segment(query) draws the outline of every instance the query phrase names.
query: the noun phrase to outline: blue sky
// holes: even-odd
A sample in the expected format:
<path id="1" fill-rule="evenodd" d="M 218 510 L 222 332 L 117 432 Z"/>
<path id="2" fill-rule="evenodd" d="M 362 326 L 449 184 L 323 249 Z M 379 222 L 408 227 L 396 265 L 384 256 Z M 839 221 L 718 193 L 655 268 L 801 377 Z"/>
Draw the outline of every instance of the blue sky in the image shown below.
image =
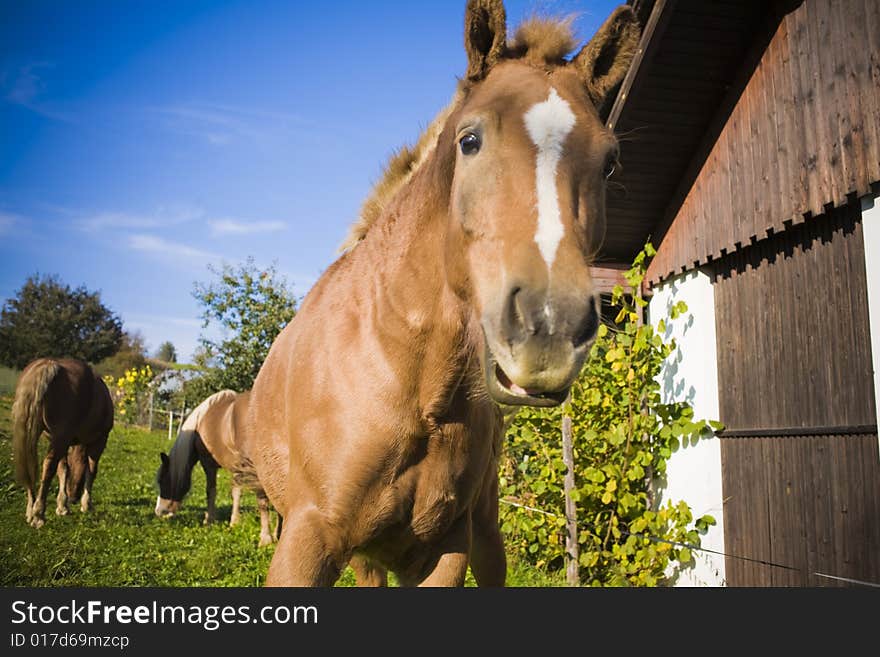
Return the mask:
<path id="1" fill-rule="evenodd" d="M 192 283 L 211 279 L 207 264 L 240 263 L 251 255 L 260 266 L 274 263 L 300 297 L 337 256 L 336 250 L 390 152 L 413 140 L 451 96 L 466 63 L 462 42 L 463 0 L 429 2 L 133 1 L 0 1 L 0 301 L 13 295 L 31 273 L 58 274 L 65 283 L 101 291 L 103 301 L 122 318 L 125 328 L 142 332 L 152 352 L 164 339 L 173 341 L 183 361 L 190 358 L 201 330 Z M 582 40 L 589 37 L 619 2 L 554 0 L 507 0 L 509 30 L 530 13 L 579 14 L 574 26 Z"/>

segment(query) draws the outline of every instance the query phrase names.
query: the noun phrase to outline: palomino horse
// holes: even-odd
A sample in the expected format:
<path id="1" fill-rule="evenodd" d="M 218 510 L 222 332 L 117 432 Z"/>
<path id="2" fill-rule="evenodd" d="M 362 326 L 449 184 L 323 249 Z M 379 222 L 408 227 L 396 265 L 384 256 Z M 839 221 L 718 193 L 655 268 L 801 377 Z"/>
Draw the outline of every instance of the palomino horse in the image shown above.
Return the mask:
<path id="1" fill-rule="evenodd" d="M 230 525 L 237 525 L 240 519 L 240 501 L 242 488 L 237 479 L 237 469 L 243 458 L 242 450 L 245 436 L 244 423 L 250 392 L 238 393 L 231 390 L 223 390 L 208 397 L 193 410 L 182 426 L 169 454 L 160 453 L 161 462 L 156 478 L 159 489 L 155 510 L 156 516 L 174 516 L 191 487 L 191 474 L 197 460 L 205 471 L 207 507 L 204 521 L 211 524 L 215 519 L 216 481 L 218 469 L 222 467 L 233 473 L 232 499 L 233 503 Z M 269 502 L 264 492 L 256 486 L 261 525 L 259 546 L 265 546 L 275 541 L 269 527 Z"/>
<path id="2" fill-rule="evenodd" d="M 74 359 L 40 358 L 29 363 L 22 372 L 17 385 L 13 407 L 13 456 L 17 482 L 26 488 L 28 497 L 26 519 L 29 524 L 39 528 L 45 523 L 45 506 L 50 484 L 57 468 L 59 483 L 56 513 L 63 516 L 68 513 L 68 494 L 82 489 L 80 504 L 83 513 L 90 508 L 92 486 L 97 473 L 98 462 L 113 426 L 113 403 L 106 385 L 85 362 Z M 37 449 L 39 437 L 45 429 L 49 439 L 48 452 L 43 462 L 38 491 L 33 493 L 38 477 Z M 73 476 L 68 482 L 71 468 Z"/>
<path id="3" fill-rule="evenodd" d="M 550 406 L 562 403 L 580 370 L 600 321 L 589 265 L 604 232 L 606 181 L 617 159 L 617 140 L 599 118 L 612 90 L 622 81 L 638 43 L 639 27 L 630 7 L 618 7 L 588 44 L 568 62 L 565 58 L 575 44 L 566 22 L 532 19 L 508 42 L 501 0 L 470 0 L 466 7 L 464 35 L 469 67 L 453 101 L 412 149 L 398 155 L 367 205 L 345 253 L 319 279 L 288 326 L 279 334 L 253 385 L 248 429 L 255 444 L 249 453 L 261 483 L 285 521 L 267 576 L 268 585 L 332 585 L 350 558 L 362 583 L 382 583 L 384 569 L 394 571 L 403 585 L 462 585 L 469 564 L 479 585 L 504 585 L 507 565 L 498 523 L 497 459 L 502 437 L 502 405 Z"/>

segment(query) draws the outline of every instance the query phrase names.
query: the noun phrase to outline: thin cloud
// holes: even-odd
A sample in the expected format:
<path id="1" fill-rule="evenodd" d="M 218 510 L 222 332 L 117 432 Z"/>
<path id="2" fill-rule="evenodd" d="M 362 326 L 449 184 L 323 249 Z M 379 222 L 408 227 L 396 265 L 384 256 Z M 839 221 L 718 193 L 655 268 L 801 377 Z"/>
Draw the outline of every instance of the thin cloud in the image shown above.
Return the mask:
<path id="1" fill-rule="evenodd" d="M 235 235 L 247 235 L 261 233 L 267 233 L 280 232 L 286 230 L 287 224 L 281 221 L 242 221 L 231 219 L 221 219 L 219 220 L 213 220 L 208 222 L 211 228 L 212 235 L 216 236 Z"/>
<path id="2" fill-rule="evenodd" d="M 20 216 L 0 211 L 0 235 L 5 235 L 12 232 L 14 226 L 16 226 L 21 220 Z"/>
<path id="3" fill-rule="evenodd" d="M 20 105 L 27 106 L 37 99 L 45 90 L 45 84 L 37 72 L 40 68 L 51 68 L 51 64 L 44 62 L 33 62 L 20 67 L 15 74 L 5 75 L 4 79 L 10 79 L 11 83 L 6 91 L 5 98 L 10 102 Z"/>
<path id="4" fill-rule="evenodd" d="M 2 88 L 2 97 L 7 102 L 27 109 L 46 118 L 67 123 L 73 123 L 72 117 L 68 114 L 48 106 L 44 100 L 47 90 L 47 86 L 43 76 L 38 72 L 42 69 L 52 69 L 55 65 L 51 62 L 31 62 L 21 66 L 13 71 L 5 70 L 0 81 L 0 88 Z"/>
<path id="5" fill-rule="evenodd" d="M 202 323 L 200 319 L 165 316 L 162 315 L 136 314 L 123 313 L 126 324 L 139 328 L 147 326 L 164 326 L 171 325 L 186 328 L 200 328 Z"/>
<path id="6" fill-rule="evenodd" d="M 46 230 L 37 230 L 37 224 L 38 216 L 21 214 L 6 210 L 0 210 L 0 236 L 5 242 L 13 243 L 20 247 L 26 243 L 30 245 L 45 243 L 48 238 Z"/>
<path id="7" fill-rule="evenodd" d="M 205 261 L 222 259 L 218 254 L 198 249 L 176 242 L 170 241 L 150 234 L 134 234 L 129 237 L 129 247 L 137 251 L 156 254 L 166 257 Z"/>
<path id="8" fill-rule="evenodd" d="M 182 134 L 202 139 L 213 145 L 224 145 L 237 141 L 264 141 L 274 139 L 280 134 L 293 132 L 314 123 L 294 113 L 215 103 L 187 102 L 161 107 L 153 108 L 148 111 L 161 117 L 166 128 Z"/>
<path id="9" fill-rule="evenodd" d="M 170 210 L 161 208 L 153 214 L 142 214 L 122 212 L 102 212 L 82 218 L 76 223 L 81 229 L 90 232 L 105 230 L 150 229 L 166 227 L 180 224 L 201 218 L 204 214 L 202 210 L 195 208 L 179 208 Z"/>

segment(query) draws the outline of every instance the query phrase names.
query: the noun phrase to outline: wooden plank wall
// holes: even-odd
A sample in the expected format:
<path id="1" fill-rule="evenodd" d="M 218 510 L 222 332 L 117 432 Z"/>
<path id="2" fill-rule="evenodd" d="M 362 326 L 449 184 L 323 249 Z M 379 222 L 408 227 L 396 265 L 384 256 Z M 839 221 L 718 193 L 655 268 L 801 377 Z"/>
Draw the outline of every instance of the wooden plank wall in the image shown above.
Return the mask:
<path id="1" fill-rule="evenodd" d="M 720 420 L 740 437 L 721 437 L 727 584 L 734 586 L 839 586 L 847 583 L 811 574 L 817 572 L 880 584 L 880 446 L 876 432 L 875 415 L 862 229 L 857 202 L 750 246 L 713 264 L 718 352 Z M 741 560 L 738 556 L 788 566 L 793 570 Z"/>
<path id="2" fill-rule="evenodd" d="M 728 430 L 857 426 L 876 423 L 863 239 L 859 203 L 854 203 L 740 251 L 716 263 L 714 278 L 721 418 Z"/>
<path id="3" fill-rule="evenodd" d="M 875 0 L 807 0 L 783 19 L 673 221 L 649 269 L 648 280 L 652 283 L 710 261 L 811 217 L 822 215 L 828 206 L 840 207 L 851 196 L 865 196 L 880 179 L 880 2 Z"/>
<path id="4" fill-rule="evenodd" d="M 608 226 L 601 253 L 605 261 L 630 263 L 650 235 L 656 236 L 656 227 L 702 141 L 703 134 L 727 93 L 727 86 L 742 64 L 744 54 L 768 10 L 766 3 L 737 0 L 658 0 L 644 33 L 650 39 L 636 56 L 645 68 L 630 71 L 631 77 L 625 82 L 609 120 L 620 141 L 622 167 L 608 185 L 607 204 Z"/>
<path id="5" fill-rule="evenodd" d="M 850 586 L 854 584 L 815 574 L 829 575 L 880 584 L 880 464 L 877 434 L 853 435 L 799 436 L 721 439 L 725 540 L 725 573 L 728 586 L 799 586 L 822 587 Z M 743 560 L 736 557 L 768 562 L 774 566 Z"/>

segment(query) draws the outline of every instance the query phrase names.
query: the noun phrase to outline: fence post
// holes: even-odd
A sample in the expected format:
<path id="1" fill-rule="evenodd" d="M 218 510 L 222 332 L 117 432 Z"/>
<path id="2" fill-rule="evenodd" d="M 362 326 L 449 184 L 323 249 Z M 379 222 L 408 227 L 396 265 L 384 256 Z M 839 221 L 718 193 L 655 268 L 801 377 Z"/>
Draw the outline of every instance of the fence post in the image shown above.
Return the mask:
<path id="1" fill-rule="evenodd" d="M 153 423 L 153 419 L 154 409 L 153 404 L 154 400 L 153 393 L 151 390 L 149 400 L 148 428 L 148 430 L 152 432 Z"/>
<path id="2" fill-rule="evenodd" d="M 169 409 L 168 432 L 168 440 L 171 441 L 173 434 L 173 410 Z"/>
<path id="3" fill-rule="evenodd" d="M 566 527 L 566 547 L 565 551 L 566 571 L 566 579 L 569 586 L 578 586 L 580 582 L 579 577 L 579 557 L 578 534 L 576 514 L 576 506 L 571 494 L 575 487 L 573 446 L 572 427 L 572 419 L 567 413 L 562 420 L 562 456 L 567 469 L 564 479 L 565 513 Z M 571 408 L 566 402 L 566 409 Z"/>

